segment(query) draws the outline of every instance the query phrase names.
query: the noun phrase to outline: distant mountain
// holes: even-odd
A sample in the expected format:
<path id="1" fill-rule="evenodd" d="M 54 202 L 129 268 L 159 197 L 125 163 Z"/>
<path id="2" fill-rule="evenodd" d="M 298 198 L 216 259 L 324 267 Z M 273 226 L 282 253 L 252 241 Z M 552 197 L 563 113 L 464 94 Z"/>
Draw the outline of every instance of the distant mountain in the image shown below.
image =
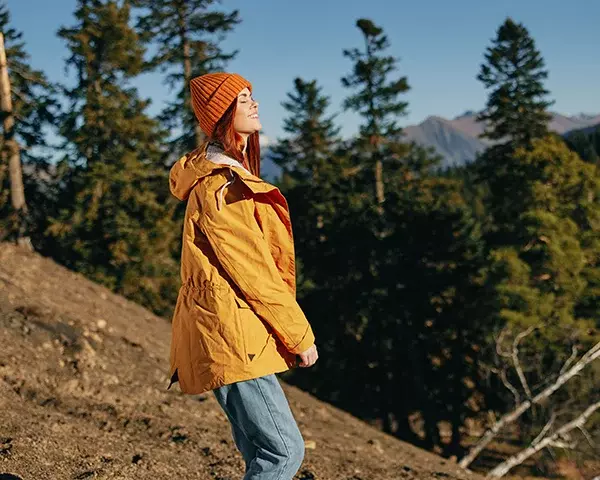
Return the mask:
<path id="1" fill-rule="evenodd" d="M 421 145 L 434 148 L 443 158 L 443 166 L 461 165 L 475 159 L 477 153 L 483 150 L 490 144 L 490 140 L 478 138 L 484 129 L 483 124 L 476 120 L 477 112 L 469 111 L 451 120 L 436 116 L 429 117 L 418 125 L 404 128 L 405 138 L 409 141 L 414 141 Z M 574 116 L 567 116 L 554 112 L 549 126 L 550 130 L 564 135 L 571 131 L 590 128 L 600 124 L 600 115 L 588 115 L 582 114 Z"/>
<path id="2" fill-rule="evenodd" d="M 405 138 L 418 144 L 427 147 L 432 147 L 443 157 L 445 166 L 464 164 L 467 161 L 475 158 L 477 153 L 486 148 L 486 143 L 470 132 L 476 131 L 478 125 L 472 121 L 471 123 L 461 120 L 457 127 L 452 121 L 436 116 L 431 116 L 417 126 L 409 126 L 404 129 Z"/>
<path id="3" fill-rule="evenodd" d="M 479 138 L 484 129 L 482 124 L 476 120 L 477 112 L 467 111 L 451 120 L 438 116 L 430 116 L 420 124 L 406 127 L 403 130 L 406 140 L 415 142 L 426 147 L 433 147 L 443 158 L 443 166 L 453 166 L 462 165 L 474 160 L 477 154 L 491 144 L 490 140 Z M 579 130 L 590 131 L 600 125 L 600 114 L 596 115 L 583 114 L 568 116 L 554 112 L 549 126 L 551 130 L 563 135 Z M 268 143 L 262 150 L 261 176 L 269 181 L 275 181 L 281 174 L 281 168 L 270 159 Z"/>
<path id="4" fill-rule="evenodd" d="M 586 127 L 581 128 L 577 128 L 572 130 L 570 130 L 563 135 L 566 137 L 570 136 L 576 133 L 582 133 L 588 135 L 595 131 L 600 131 L 600 122 Z"/>

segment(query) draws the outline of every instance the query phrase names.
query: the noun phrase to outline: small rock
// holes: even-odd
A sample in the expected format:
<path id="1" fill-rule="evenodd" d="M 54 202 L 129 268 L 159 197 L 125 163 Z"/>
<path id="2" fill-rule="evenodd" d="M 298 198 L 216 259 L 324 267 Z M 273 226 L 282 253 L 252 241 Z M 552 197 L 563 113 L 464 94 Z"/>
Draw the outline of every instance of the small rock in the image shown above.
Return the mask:
<path id="1" fill-rule="evenodd" d="M 100 337 L 97 333 L 93 332 L 92 332 L 89 337 L 90 338 L 96 342 L 98 343 L 102 343 L 103 341 L 102 337 Z"/>
<path id="2" fill-rule="evenodd" d="M 312 440 L 306 440 L 304 444 L 305 444 L 305 448 L 310 449 L 316 449 L 316 441 Z"/>
<path id="3" fill-rule="evenodd" d="M 107 324 L 107 321 L 103 319 L 99 319 L 97 322 L 97 327 L 98 329 L 102 329 L 106 328 Z"/>
<path id="4" fill-rule="evenodd" d="M 379 453 L 383 453 L 384 450 L 383 449 L 379 440 L 375 439 L 371 439 L 367 442 L 372 445 Z"/>
<path id="5" fill-rule="evenodd" d="M 4 437 L 0 438 L 0 455 L 5 455 L 7 456 L 11 454 L 12 445 L 12 441 L 13 439 L 9 437 Z"/>
<path id="6" fill-rule="evenodd" d="M 317 480 L 317 478 L 315 474 L 311 471 L 307 469 L 303 469 L 299 474 L 299 476 L 300 480 Z"/>

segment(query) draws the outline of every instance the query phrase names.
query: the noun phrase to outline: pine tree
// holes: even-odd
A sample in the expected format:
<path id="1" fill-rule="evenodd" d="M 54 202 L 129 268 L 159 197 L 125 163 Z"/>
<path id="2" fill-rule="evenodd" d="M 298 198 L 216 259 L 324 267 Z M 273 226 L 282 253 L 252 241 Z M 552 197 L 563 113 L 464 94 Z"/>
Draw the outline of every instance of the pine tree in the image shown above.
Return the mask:
<path id="1" fill-rule="evenodd" d="M 5 50 L 12 95 L 12 116 L 15 122 L 10 132 L 5 132 L 5 137 L 7 136 L 16 143 L 23 166 L 23 178 L 26 202 L 35 205 L 43 205 L 43 192 L 42 179 L 46 177 L 50 167 L 45 150 L 47 146 L 43 130 L 54 125 L 58 110 L 55 87 L 49 82 L 43 72 L 34 69 L 30 64 L 30 59 L 25 49 L 25 44 L 22 40 L 22 33 L 11 27 L 10 14 L 6 6 L 2 4 L 0 8 L 0 31 L 4 34 Z M 0 162 L 0 239 L 11 235 L 15 228 L 12 209 L 8 200 L 10 191 L 8 172 L 8 159 L 4 143 L 0 147 L 3 153 Z M 35 246 L 39 245 L 39 233 L 36 227 L 43 218 L 39 208 L 27 210 L 25 221 L 27 231 L 30 235 Z"/>
<path id="2" fill-rule="evenodd" d="M 160 118 L 166 128 L 178 132 L 178 136 L 173 140 L 177 150 L 184 151 L 192 150 L 202 143 L 204 135 L 195 118 L 191 105 L 189 83 L 192 78 L 213 71 L 224 69 L 228 61 L 234 58 L 238 51 L 227 53 L 222 50 L 219 43 L 240 21 L 238 10 L 227 13 L 214 10 L 215 0 L 167 0 L 158 2 L 153 0 L 133 0 L 134 5 L 143 9 L 143 13 L 139 16 L 137 27 L 146 41 L 157 47 L 157 51 L 148 62 L 148 67 L 167 73 L 166 82 L 172 89 L 176 89 L 176 97 L 163 111 Z"/>
<path id="3" fill-rule="evenodd" d="M 586 348 L 589 344 L 598 340 L 599 286 L 599 264 L 600 186 L 594 166 L 583 161 L 566 147 L 560 138 L 550 136 L 545 138 L 533 140 L 530 146 L 517 148 L 508 167 L 516 175 L 512 178 L 521 194 L 515 201 L 520 210 L 502 244 L 493 244 L 490 253 L 491 261 L 489 283 L 496 293 L 496 306 L 495 313 L 496 331 L 505 330 L 503 349 L 511 349 L 515 336 L 535 327 L 535 334 L 528 336 L 519 348 L 525 377 L 529 385 L 537 386 L 547 381 L 549 372 L 558 371 L 570 355 L 572 347 Z M 530 441 L 543 425 L 542 416 L 531 416 L 522 420 L 520 431 L 524 441 Z M 512 395 L 507 392 L 505 400 L 509 406 L 513 403 Z M 571 398 L 577 397 L 577 392 L 571 391 Z M 518 379 L 508 379 L 520 383 Z"/>
<path id="4" fill-rule="evenodd" d="M 379 55 L 389 45 L 383 32 L 366 19 L 356 22 L 365 37 L 365 53 L 355 50 L 344 53 L 356 61 L 353 75 L 342 80 L 345 86 L 362 86 L 361 90 L 347 100 L 346 106 L 354 108 L 364 120 L 359 137 L 353 142 L 351 153 L 355 198 L 352 225 L 345 233 L 347 239 L 339 258 L 353 268 L 351 281 L 344 283 L 345 302 L 340 302 L 340 316 L 346 320 L 345 329 L 354 336 L 353 348 L 343 351 L 348 357 L 344 364 L 364 392 L 358 399 L 348 400 L 353 413 L 376 420 L 385 431 L 428 448 L 442 447 L 438 427 L 439 420 L 451 421 L 453 431 L 452 443 L 448 448 L 456 453 L 460 444 L 460 430 L 465 419 L 472 414 L 464 403 L 475 392 L 463 382 L 467 377 L 477 386 L 477 371 L 465 358 L 475 358 L 474 346 L 481 344 L 484 321 L 475 322 L 485 308 L 481 298 L 481 280 L 484 258 L 479 226 L 462 194 L 463 188 L 459 181 L 438 178 L 436 174 L 440 159 L 430 151 L 402 141 L 402 130 L 394 123 L 406 110 L 407 104 L 397 98 L 409 88 L 406 78 L 390 81 L 396 62 L 394 58 Z M 409 415 L 419 410 L 424 421 L 425 438 L 420 440 L 409 425 Z M 352 399 L 353 395 L 341 386 L 340 398 Z M 376 196 L 364 189 L 374 183 Z M 375 169 L 375 183 L 368 167 L 372 164 Z M 404 393 L 407 388 L 413 393 L 408 398 Z"/>
<path id="5" fill-rule="evenodd" d="M 334 122 L 335 116 L 327 114 L 331 100 L 322 94 L 322 90 L 315 80 L 307 82 L 297 77 L 294 81 L 294 90 L 282 104 L 288 114 L 284 121 L 283 129 L 288 135 L 271 148 L 270 158 L 283 169 L 282 185 L 292 207 L 298 247 L 298 256 L 302 259 L 313 258 L 320 253 L 321 239 L 327 236 L 323 233 L 330 228 L 335 219 L 336 204 L 344 199 L 345 189 L 340 187 L 340 179 L 343 169 L 343 158 L 335 153 L 340 144 L 339 129 Z M 317 271 L 304 272 L 314 282 Z M 308 268 L 308 263 L 302 263 Z"/>
<path id="6" fill-rule="evenodd" d="M 360 127 L 361 149 L 367 156 L 368 165 L 372 166 L 374 174 L 374 190 L 376 201 L 379 205 L 378 212 L 382 212 L 381 206 L 385 200 L 384 183 L 384 160 L 390 153 L 390 147 L 401 147 L 397 154 L 402 152 L 402 145 L 396 142 L 402 130 L 396 124 L 396 118 L 406 114 L 407 103 L 399 100 L 398 96 L 410 90 L 405 76 L 390 81 L 390 75 L 395 72 L 397 60 L 393 57 L 382 55 L 389 46 L 388 40 L 382 29 L 367 19 L 360 19 L 355 23 L 363 35 L 365 43 L 364 50 L 355 49 L 344 50 L 344 55 L 354 62 L 353 73 L 342 78 L 343 87 L 359 90 L 347 98 L 344 103 L 345 108 L 356 111 L 366 122 Z"/>
<path id="7" fill-rule="evenodd" d="M 335 116 L 326 116 L 326 112 L 329 107 L 330 99 L 322 94 L 322 89 L 317 86 L 316 80 L 308 82 L 296 77 L 294 81 L 294 91 L 287 94 L 288 100 L 281 103 L 290 116 L 284 119 L 283 130 L 290 136 L 279 141 L 277 145 L 272 148 L 272 158 L 297 183 L 318 183 L 320 174 L 328 167 L 330 157 L 335 146 L 339 141 L 339 134 L 340 128 L 335 126 L 334 121 Z"/>
<path id="8" fill-rule="evenodd" d="M 303 308 L 311 319 L 317 334 L 322 340 L 319 345 L 322 355 L 308 379 L 299 372 L 292 372 L 291 381 L 351 410 L 359 403 L 357 395 L 350 396 L 344 395 L 348 386 L 344 378 L 359 371 L 354 367 L 362 361 L 355 356 L 357 340 L 353 332 L 355 298 L 349 298 L 349 291 L 357 286 L 356 276 L 361 275 L 356 264 L 357 252 L 353 250 L 360 245 L 360 240 L 355 234 L 362 229 L 360 192 L 355 183 L 356 175 L 351 173 L 354 169 L 347 152 L 349 145 L 339 139 L 339 129 L 334 122 L 334 116 L 327 113 L 330 101 L 314 81 L 294 80 L 294 89 L 283 104 L 288 115 L 284 122 L 284 130 L 288 135 L 272 148 L 272 159 L 283 168 L 282 188 L 288 199 L 293 222 L 298 266 L 298 295 Z"/>
<path id="9" fill-rule="evenodd" d="M 568 135 L 565 140 L 570 149 L 574 151 L 585 161 L 595 164 L 600 168 L 600 126 L 597 127 L 588 132 L 581 130 L 576 131 Z"/>
<path id="10" fill-rule="evenodd" d="M 175 257 L 178 238 L 172 220 L 174 204 L 169 192 L 166 170 L 161 162 L 164 156 L 159 143 L 164 136 L 157 123 L 144 112 L 149 102 L 141 99 L 128 82 L 142 71 L 144 51 L 135 32 L 130 26 L 130 10 L 126 1 L 122 6 L 113 0 L 80 0 L 75 15 L 78 22 L 74 27 L 59 29 L 59 36 L 66 40 L 71 53 L 67 64 L 76 71 L 78 82 L 72 89 L 64 88 L 71 106 L 62 119 L 61 133 L 65 138 L 65 158 L 59 162 L 56 182 L 57 202 L 48 230 L 48 252 L 64 264 L 160 313 L 168 311 L 176 293 L 177 273 Z"/>
<path id="11" fill-rule="evenodd" d="M 499 289 L 503 299 L 501 317 L 519 328 L 524 329 L 531 325 L 543 326 L 546 337 L 559 342 L 569 328 L 577 328 L 577 320 L 573 313 L 574 305 L 586 286 L 581 274 L 585 264 L 585 254 L 581 242 L 581 227 L 576 220 L 576 216 L 594 190 L 587 177 L 589 168 L 558 139 L 549 137 L 533 141 L 532 149 L 520 148 L 516 150 L 509 167 L 516 175 L 511 179 L 520 195 L 515 199 L 515 215 L 511 228 L 512 241 L 492 250 L 496 269 L 501 269 L 504 276 Z M 530 176 L 521 175 L 526 170 Z"/>
<path id="12" fill-rule="evenodd" d="M 549 93 L 544 87 L 543 83 L 549 73 L 544 69 L 545 63 L 527 29 L 521 24 L 515 23 L 510 17 L 497 30 L 497 35 L 485 55 L 486 63 L 482 64 L 478 78 L 490 92 L 485 110 L 477 117 L 479 121 L 487 122 L 483 136 L 496 141 L 507 142 L 513 146 L 526 145 L 533 139 L 545 136 L 548 132 L 548 123 L 551 117 L 546 110 L 554 103 L 544 99 Z"/>
<path id="13" fill-rule="evenodd" d="M 289 202 L 294 230 L 298 269 L 298 295 L 306 312 L 315 319 L 314 324 L 321 338 L 334 338 L 334 332 L 339 332 L 339 326 L 332 321 L 325 323 L 319 322 L 316 317 L 332 315 L 338 302 L 333 300 L 339 290 L 332 288 L 333 279 L 340 279 L 348 270 L 341 273 L 338 255 L 342 255 L 341 244 L 336 242 L 346 230 L 346 218 L 352 215 L 347 209 L 353 195 L 345 178 L 345 171 L 348 166 L 339 135 L 339 130 L 334 121 L 335 116 L 328 114 L 330 99 L 323 94 L 316 81 L 305 81 L 297 77 L 294 81 L 294 90 L 287 95 L 287 100 L 282 103 L 288 115 L 284 121 L 284 131 L 288 135 L 272 147 L 270 156 L 283 170 L 281 186 Z M 316 367 L 310 388 L 315 388 L 314 376 L 326 383 L 324 374 L 335 360 L 337 342 L 323 342 L 320 346 L 326 360 Z M 295 382 L 302 383 L 302 379 L 294 378 Z"/>
<path id="14" fill-rule="evenodd" d="M 481 186 L 486 193 L 485 205 L 491 221 L 487 222 L 485 235 L 490 262 L 486 291 L 490 292 L 494 335 L 489 340 L 489 362 L 496 356 L 496 340 L 501 337 L 510 351 L 517 335 L 535 327 L 535 334 L 530 335 L 519 345 L 525 376 L 529 385 L 539 385 L 546 381 L 548 372 L 562 364 L 570 353 L 569 345 L 589 342 L 599 302 L 594 299 L 598 292 L 598 235 L 597 178 L 592 165 L 587 164 L 567 149 L 561 138 L 548 133 L 547 126 L 550 116 L 546 110 L 552 103 L 544 99 L 548 94 L 543 83 L 547 76 L 542 58 L 526 28 L 508 19 L 500 28 L 493 46 L 488 49 L 487 64 L 482 66 L 479 78 L 491 92 L 481 119 L 488 122 L 486 136 L 498 142 L 479 157 L 474 166 Z M 521 431 L 525 441 L 536 420 L 535 415 L 522 421 Z M 503 395 L 502 387 L 497 395 L 512 406 L 512 394 Z M 521 384 L 521 379 L 507 379 Z"/>

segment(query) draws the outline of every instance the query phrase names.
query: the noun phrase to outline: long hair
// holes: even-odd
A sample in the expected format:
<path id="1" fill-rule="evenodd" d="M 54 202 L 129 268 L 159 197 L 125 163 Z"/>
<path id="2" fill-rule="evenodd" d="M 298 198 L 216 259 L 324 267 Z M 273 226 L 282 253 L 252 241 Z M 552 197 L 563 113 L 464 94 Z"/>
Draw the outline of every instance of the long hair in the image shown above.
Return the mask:
<path id="1" fill-rule="evenodd" d="M 259 136 L 258 131 L 248 136 L 246 148 L 246 159 L 242 153 L 243 145 L 243 138 L 234 130 L 234 121 L 237 105 L 237 98 L 226 111 L 216 124 L 214 128 L 213 133 L 209 141 L 213 141 L 219 143 L 223 148 L 225 154 L 237 160 L 255 176 L 260 176 L 260 153 Z"/>

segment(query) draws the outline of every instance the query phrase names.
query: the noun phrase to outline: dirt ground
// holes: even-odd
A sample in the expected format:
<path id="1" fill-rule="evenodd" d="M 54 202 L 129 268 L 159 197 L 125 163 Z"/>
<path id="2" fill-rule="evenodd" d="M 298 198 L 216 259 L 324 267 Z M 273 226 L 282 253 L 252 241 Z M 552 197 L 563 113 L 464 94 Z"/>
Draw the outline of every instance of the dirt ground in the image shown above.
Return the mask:
<path id="1" fill-rule="evenodd" d="M 166 391 L 170 326 L 168 321 L 35 253 L 25 252 L 8 243 L 0 243 L 0 479 L 46 480 L 77 479 L 240 479 L 243 475 L 243 462 L 232 440 L 229 424 L 211 392 L 198 396 L 182 395 L 176 387 Z M 295 479 L 312 480 L 338 479 L 351 480 L 406 479 L 477 479 L 477 475 L 464 472 L 453 463 L 398 440 L 282 381 L 283 386 L 306 443 L 305 461 Z"/>

